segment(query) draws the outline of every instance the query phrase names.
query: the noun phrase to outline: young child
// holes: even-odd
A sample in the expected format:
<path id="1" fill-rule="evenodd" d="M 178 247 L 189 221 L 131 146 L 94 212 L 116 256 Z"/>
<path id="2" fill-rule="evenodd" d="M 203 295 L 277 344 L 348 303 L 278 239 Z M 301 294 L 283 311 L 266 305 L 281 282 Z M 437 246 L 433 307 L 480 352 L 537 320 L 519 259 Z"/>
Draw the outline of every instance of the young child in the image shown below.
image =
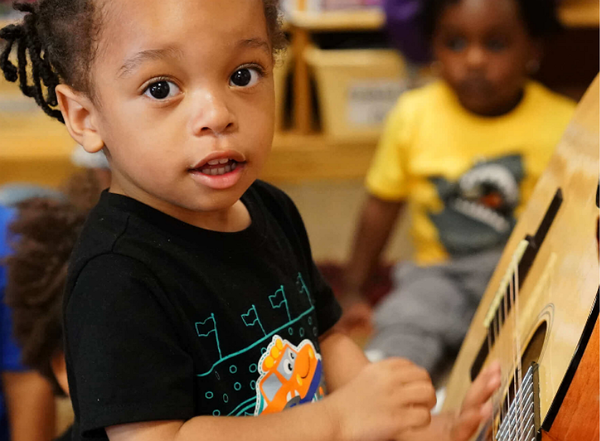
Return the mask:
<path id="1" fill-rule="evenodd" d="M 346 275 L 345 327 L 370 321 L 370 309 L 361 296 L 361 290 L 378 260 L 398 216 L 409 205 L 415 250 L 414 263 L 404 262 L 395 269 L 395 288 L 376 311 L 373 320 L 375 332 L 369 348 L 384 357 L 399 356 L 409 358 L 436 376 L 458 350 L 518 214 L 526 204 L 536 182 L 546 165 L 574 110 L 574 104 L 527 78 L 538 68 L 542 52 L 542 39 L 559 28 L 553 1 L 503 0 L 429 0 L 424 3 L 424 24 L 430 38 L 441 80 L 403 95 L 391 113 L 366 181 L 369 196 L 362 213 Z"/>
<path id="2" fill-rule="evenodd" d="M 112 171 L 111 186 L 91 212 L 71 258 L 64 300 L 65 355 L 75 419 L 72 439 L 149 440 L 245 439 L 384 440 L 414 436 L 414 429 L 434 430 L 442 426 L 447 439 L 466 440 L 491 410 L 486 401 L 499 383 L 498 366 L 492 366 L 476 381 L 461 413 L 438 426 L 428 426 L 435 393 L 425 371 L 400 358 L 370 365 L 352 341 L 331 331 L 341 311 L 312 261 L 307 235 L 295 206 L 284 193 L 256 179 L 271 147 L 274 120 L 273 55 L 282 45 L 276 0 L 42 0 L 39 4 L 18 6 L 27 13 L 23 24 L 5 28 L 0 35 L 10 42 L 1 58 L 6 78 L 21 80 L 23 92 L 34 97 L 49 114 L 64 121 L 73 138 L 89 152 L 104 150 Z M 37 87 L 26 84 L 24 56 L 18 70 L 7 60 L 11 45 L 16 45 L 18 55 L 28 51 Z M 45 96 L 40 79 L 49 87 Z M 250 415 L 260 418 L 227 418 Z"/>
<path id="3" fill-rule="evenodd" d="M 54 434 L 54 401 L 51 387 L 47 381 L 38 373 L 32 370 L 21 360 L 23 349 L 14 338 L 12 331 L 12 323 L 14 319 L 14 311 L 6 305 L 7 273 L 4 262 L 7 257 L 13 253 L 8 225 L 14 220 L 16 213 L 14 209 L 10 209 L 0 205 L 0 359 L 1 379 L 0 408 L 0 441 L 50 441 Z"/>
<path id="4" fill-rule="evenodd" d="M 69 257 L 86 217 L 86 213 L 69 202 L 45 198 L 35 198 L 21 202 L 18 206 L 18 214 L 10 226 L 10 231 L 17 238 L 12 245 L 15 250 L 7 260 L 8 281 L 6 291 L 6 301 L 13 311 L 13 329 L 15 337 L 22 348 L 22 362 L 43 375 L 51 384 L 56 395 L 61 396 L 68 395 L 67 375 L 64 355 L 61 313 Z M 66 441 L 71 439 L 71 430 L 67 430 L 58 441 Z"/>
<path id="5" fill-rule="evenodd" d="M 69 259 L 87 215 L 99 199 L 101 191 L 109 184 L 110 174 L 102 154 L 90 155 L 78 147 L 73 153 L 73 162 L 88 169 L 72 175 L 65 185 L 59 198 L 37 197 L 19 202 L 16 207 L 16 213 L 7 229 L 11 239 L 11 253 L 4 263 L 7 275 L 5 302 L 12 310 L 12 332 L 21 350 L 20 360 L 25 365 L 41 374 L 49 383 L 57 396 L 68 396 L 68 385 L 63 343 L 62 308 Z M 58 419 L 61 431 L 69 423 L 69 411 L 63 407 Z M 72 432 L 71 428 L 65 430 L 57 441 L 71 440 Z"/>

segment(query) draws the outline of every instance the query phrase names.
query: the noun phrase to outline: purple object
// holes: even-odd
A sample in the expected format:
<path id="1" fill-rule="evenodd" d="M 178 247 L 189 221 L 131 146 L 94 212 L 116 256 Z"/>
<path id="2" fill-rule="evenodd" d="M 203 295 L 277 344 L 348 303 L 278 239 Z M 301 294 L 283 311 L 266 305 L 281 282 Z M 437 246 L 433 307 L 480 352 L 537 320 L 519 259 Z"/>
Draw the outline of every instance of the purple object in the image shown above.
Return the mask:
<path id="1" fill-rule="evenodd" d="M 384 0 L 383 5 L 386 17 L 386 27 L 392 43 L 410 62 L 417 64 L 423 64 L 428 63 L 431 59 L 429 44 L 424 35 L 419 20 L 422 4 L 422 0 Z"/>

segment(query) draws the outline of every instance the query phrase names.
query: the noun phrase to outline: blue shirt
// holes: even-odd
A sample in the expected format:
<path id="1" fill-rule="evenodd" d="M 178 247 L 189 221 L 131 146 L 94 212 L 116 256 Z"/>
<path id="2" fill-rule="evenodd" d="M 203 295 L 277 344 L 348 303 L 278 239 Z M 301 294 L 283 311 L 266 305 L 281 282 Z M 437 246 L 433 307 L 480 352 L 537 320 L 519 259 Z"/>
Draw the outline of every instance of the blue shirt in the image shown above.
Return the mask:
<path id="1" fill-rule="evenodd" d="M 21 372 L 27 370 L 20 362 L 20 351 L 12 337 L 12 328 L 10 311 L 4 301 L 4 293 L 6 286 L 6 268 L 0 264 L 0 371 Z M 8 240 L 8 227 L 16 211 L 0 206 L 0 260 L 4 259 L 10 252 Z M 0 441 L 9 441 L 9 435 L 8 424 L 4 397 L 0 393 Z"/>

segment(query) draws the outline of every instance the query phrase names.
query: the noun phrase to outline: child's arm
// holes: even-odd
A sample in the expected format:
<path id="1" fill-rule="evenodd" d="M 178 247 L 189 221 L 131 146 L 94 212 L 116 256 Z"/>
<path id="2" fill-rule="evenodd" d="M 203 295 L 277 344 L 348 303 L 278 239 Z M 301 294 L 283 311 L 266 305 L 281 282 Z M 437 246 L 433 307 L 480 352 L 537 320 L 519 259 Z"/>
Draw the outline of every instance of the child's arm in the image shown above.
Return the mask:
<path id="1" fill-rule="evenodd" d="M 197 417 L 188 421 L 156 422 L 123 425 L 106 428 L 110 441 L 192 441 L 218 439 L 224 441 L 241 439 L 252 441 L 278 441 L 284 437 L 287 441 L 304 441 L 308 439 L 316 441 L 385 441 L 399 436 L 406 431 L 426 427 L 430 421 L 430 410 L 435 403 L 435 393 L 426 372 L 406 360 L 390 359 L 382 362 L 368 365 L 350 382 L 319 402 L 302 405 L 279 413 L 253 417 Z"/>
<path id="2" fill-rule="evenodd" d="M 342 387 L 358 375 L 363 368 L 369 364 L 369 362 L 364 353 L 349 337 L 341 333 L 333 331 L 329 331 L 320 338 L 320 345 L 323 361 L 324 373 L 328 390 L 330 393 Z"/>
<path id="3" fill-rule="evenodd" d="M 8 413 L 11 437 L 12 441 L 48 441 L 54 438 L 55 420 L 55 404 L 52 389 L 48 381 L 36 372 L 3 372 L 2 381 Z"/>
<path id="4" fill-rule="evenodd" d="M 345 270 L 344 279 L 344 296 L 341 303 L 344 308 L 344 315 L 340 323 L 341 328 L 349 328 L 355 325 L 363 325 L 367 318 L 365 313 L 359 313 L 365 309 L 359 306 L 363 303 L 362 290 L 373 269 L 377 263 L 398 217 L 403 211 L 405 203 L 385 201 L 370 194 L 363 208 L 356 233 L 350 259 Z"/>

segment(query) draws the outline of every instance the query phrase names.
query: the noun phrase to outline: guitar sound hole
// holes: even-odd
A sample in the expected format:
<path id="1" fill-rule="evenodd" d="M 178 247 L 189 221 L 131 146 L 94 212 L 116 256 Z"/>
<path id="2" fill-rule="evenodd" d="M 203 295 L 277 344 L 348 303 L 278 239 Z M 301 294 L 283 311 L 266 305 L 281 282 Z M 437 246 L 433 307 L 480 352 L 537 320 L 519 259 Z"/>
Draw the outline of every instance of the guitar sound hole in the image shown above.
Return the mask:
<path id="1" fill-rule="evenodd" d="M 524 352 L 522 360 L 522 364 L 524 370 L 532 364 L 538 362 L 546 339 L 547 329 L 547 322 L 543 321 L 538 327 L 532 337 Z"/>

